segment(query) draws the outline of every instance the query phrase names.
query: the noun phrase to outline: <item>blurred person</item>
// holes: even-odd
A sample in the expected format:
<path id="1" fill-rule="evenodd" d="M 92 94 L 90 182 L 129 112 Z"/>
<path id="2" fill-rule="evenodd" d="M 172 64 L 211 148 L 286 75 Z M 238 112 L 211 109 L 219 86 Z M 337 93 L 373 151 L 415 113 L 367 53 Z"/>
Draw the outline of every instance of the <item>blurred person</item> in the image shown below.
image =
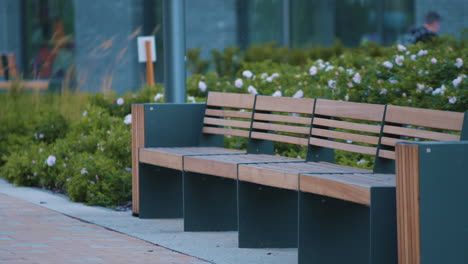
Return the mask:
<path id="1" fill-rule="evenodd" d="M 430 41 L 432 38 L 437 36 L 439 31 L 442 18 L 436 11 L 431 11 L 426 14 L 425 18 L 425 22 L 422 27 L 414 28 L 410 28 L 409 32 L 405 38 L 405 44 L 414 44 L 420 41 L 425 42 Z"/>

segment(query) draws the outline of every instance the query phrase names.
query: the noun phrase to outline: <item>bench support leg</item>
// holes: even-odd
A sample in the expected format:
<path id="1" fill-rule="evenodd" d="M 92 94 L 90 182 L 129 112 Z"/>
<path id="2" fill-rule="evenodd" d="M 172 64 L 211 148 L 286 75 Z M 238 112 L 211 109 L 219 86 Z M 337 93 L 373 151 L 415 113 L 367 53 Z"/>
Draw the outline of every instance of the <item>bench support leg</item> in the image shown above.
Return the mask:
<path id="1" fill-rule="evenodd" d="M 167 168 L 140 163 L 139 166 L 139 199 L 140 203 L 139 216 L 141 218 L 183 218 L 182 201 L 182 173 L 179 171 Z"/>
<path id="2" fill-rule="evenodd" d="M 190 172 L 184 172 L 184 231 L 233 231 L 237 230 L 237 201 L 236 194 L 237 190 L 236 181 L 232 179 Z"/>
<path id="3" fill-rule="evenodd" d="M 376 205 L 368 206 L 323 196 L 300 192 L 299 197 L 299 264 L 312 263 L 334 264 L 343 263 L 393 264 L 397 263 L 396 225 L 395 192 L 394 188 L 383 192 L 372 192 L 372 202 Z"/>
<path id="4" fill-rule="evenodd" d="M 238 186 L 239 216 L 239 248 L 292 248 L 297 247 L 297 217 L 298 213 L 297 202 L 297 191 L 290 190 L 266 186 L 247 182 L 239 181 Z"/>

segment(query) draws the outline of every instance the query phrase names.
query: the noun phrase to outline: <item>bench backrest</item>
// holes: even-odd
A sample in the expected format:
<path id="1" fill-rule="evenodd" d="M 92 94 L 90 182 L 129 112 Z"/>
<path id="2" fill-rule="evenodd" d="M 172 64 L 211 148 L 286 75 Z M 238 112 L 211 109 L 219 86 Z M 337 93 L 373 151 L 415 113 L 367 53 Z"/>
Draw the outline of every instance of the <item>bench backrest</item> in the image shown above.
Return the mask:
<path id="1" fill-rule="evenodd" d="M 275 97 L 258 95 L 256 99 L 252 128 L 251 139 L 268 140 L 275 142 L 280 142 L 304 146 L 308 146 L 308 140 L 310 129 L 312 115 L 315 99 L 305 98 Z"/>
<path id="2" fill-rule="evenodd" d="M 381 124 L 384 116 L 385 109 L 385 105 L 370 104 L 349 102 L 321 99 L 317 99 L 315 105 L 311 134 L 309 141 L 311 148 L 318 147 L 341 150 L 351 152 L 373 155 L 377 155 L 377 150 L 381 128 Z"/>
<path id="3" fill-rule="evenodd" d="M 203 133 L 210 134 L 214 134 L 230 136 L 249 137 L 253 107 L 254 107 L 255 97 L 254 95 L 246 94 L 224 93 L 218 92 L 209 92 L 206 105 L 205 115 L 203 123 Z"/>
<path id="4" fill-rule="evenodd" d="M 379 150 L 378 157 L 395 160 L 395 146 L 396 142 L 421 140 L 428 141 L 456 141 L 460 140 L 460 135 L 452 133 L 462 131 L 464 119 L 464 113 L 425 109 L 388 105 L 386 112 L 383 129 L 383 134 L 381 138 L 381 149 Z"/>

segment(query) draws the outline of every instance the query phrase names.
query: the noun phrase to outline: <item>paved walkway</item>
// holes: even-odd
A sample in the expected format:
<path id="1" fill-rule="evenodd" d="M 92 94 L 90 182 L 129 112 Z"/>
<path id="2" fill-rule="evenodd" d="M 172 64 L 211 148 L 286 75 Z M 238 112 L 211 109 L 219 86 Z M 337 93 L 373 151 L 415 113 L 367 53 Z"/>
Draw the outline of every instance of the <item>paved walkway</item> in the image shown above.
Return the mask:
<path id="1" fill-rule="evenodd" d="M 121 263 L 136 263 L 141 264 L 150 263 L 167 264 L 171 263 L 184 264 L 200 264 L 208 262 L 163 248 L 142 240 L 75 219 L 37 205 L 4 195 L 0 193 L 0 263 L 26 263 L 30 264 L 37 263 L 52 264 L 57 263 L 110 263 L 114 264 Z"/>

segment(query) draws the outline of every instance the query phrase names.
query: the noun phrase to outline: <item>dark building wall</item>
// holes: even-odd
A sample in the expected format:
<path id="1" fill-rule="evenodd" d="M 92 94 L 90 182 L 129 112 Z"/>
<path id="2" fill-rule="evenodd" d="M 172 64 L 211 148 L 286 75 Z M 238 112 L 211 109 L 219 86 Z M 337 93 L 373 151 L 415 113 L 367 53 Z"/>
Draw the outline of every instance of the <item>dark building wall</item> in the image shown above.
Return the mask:
<path id="1" fill-rule="evenodd" d="M 416 22 L 417 25 L 423 25 L 425 16 L 428 11 L 436 11 L 441 15 L 443 20 L 441 25 L 440 34 L 453 34 L 460 38 L 460 32 L 464 29 L 468 28 L 468 1 L 464 0 L 446 0 L 442 1 L 438 0 L 415 0 L 415 4 Z"/>
<path id="2" fill-rule="evenodd" d="M 22 69 L 22 45 L 23 41 L 21 31 L 22 33 L 22 8 L 21 1 L 17 0 L 0 0 L 0 53 L 6 52 L 15 54 L 18 68 L 20 72 Z"/>
<path id="3" fill-rule="evenodd" d="M 143 24 L 143 0 L 119 0 L 107 1 L 85 0 L 74 0 L 75 14 L 75 36 L 76 50 L 77 82 L 78 90 L 94 92 L 112 89 L 119 93 L 123 93 L 140 87 L 142 83 L 137 57 L 136 39 L 130 36 L 136 36 L 135 32 Z"/>
<path id="4" fill-rule="evenodd" d="M 211 49 L 222 49 L 227 46 L 231 46 L 238 45 L 237 40 L 237 35 L 236 0 L 186 0 L 185 3 L 186 7 L 185 11 L 186 15 L 186 49 L 201 48 L 203 51 L 202 56 L 209 57 Z"/>

